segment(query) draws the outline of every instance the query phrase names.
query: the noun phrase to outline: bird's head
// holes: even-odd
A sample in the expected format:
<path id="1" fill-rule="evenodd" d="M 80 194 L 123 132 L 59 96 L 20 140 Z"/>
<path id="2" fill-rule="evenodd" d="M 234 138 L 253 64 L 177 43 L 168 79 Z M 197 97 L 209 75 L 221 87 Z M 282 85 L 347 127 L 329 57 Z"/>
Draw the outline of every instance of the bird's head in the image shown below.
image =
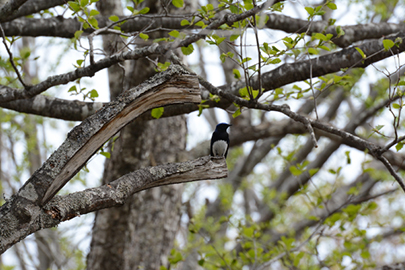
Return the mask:
<path id="1" fill-rule="evenodd" d="M 216 126 L 216 131 L 225 131 L 226 133 L 227 128 L 232 125 L 225 123 L 221 123 Z"/>

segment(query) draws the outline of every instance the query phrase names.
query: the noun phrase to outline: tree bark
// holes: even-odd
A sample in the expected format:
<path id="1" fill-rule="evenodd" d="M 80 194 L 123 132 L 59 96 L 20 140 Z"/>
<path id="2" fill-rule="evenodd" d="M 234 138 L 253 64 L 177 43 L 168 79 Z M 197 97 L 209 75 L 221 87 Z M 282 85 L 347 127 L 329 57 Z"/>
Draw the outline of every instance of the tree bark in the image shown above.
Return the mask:
<path id="1" fill-rule="evenodd" d="M 181 201 L 183 189 L 183 185 L 172 185 L 148 190 L 131 197 L 127 203 L 121 207 L 102 210 L 97 213 L 94 225 L 91 247 L 87 262 L 88 269 L 159 269 L 160 265 L 167 263 L 167 258 L 173 245 L 175 237 L 180 225 L 180 219 Z M 159 120 L 147 121 L 138 121 L 126 127 L 120 134 L 113 147 L 111 158 L 106 162 L 103 180 L 106 183 L 132 170 L 147 166 L 184 160 L 181 154 L 185 151 L 187 128 L 185 116 L 176 116 Z M 131 63 L 124 87 L 128 88 L 137 85 L 154 74 L 155 70 L 151 62 L 145 59 L 141 59 Z M 111 97 L 115 95 L 120 89 L 110 84 Z M 152 5 L 151 11 L 155 11 Z"/>

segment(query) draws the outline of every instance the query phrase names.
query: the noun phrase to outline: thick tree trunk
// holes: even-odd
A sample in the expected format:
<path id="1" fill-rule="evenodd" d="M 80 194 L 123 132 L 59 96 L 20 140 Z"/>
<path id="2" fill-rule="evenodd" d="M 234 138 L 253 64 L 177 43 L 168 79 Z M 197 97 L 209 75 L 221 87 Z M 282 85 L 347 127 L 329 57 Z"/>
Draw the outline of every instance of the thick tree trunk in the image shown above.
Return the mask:
<path id="1" fill-rule="evenodd" d="M 106 209 L 98 212 L 96 218 L 93 230 L 93 236 L 90 253 L 88 257 L 88 269 L 135 269 L 139 266 L 143 266 L 147 269 L 158 269 L 161 263 L 165 262 L 166 257 L 171 248 L 175 234 L 179 226 L 182 185 L 175 185 L 150 190 L 137 194 L 127 203 L 121 207 Z M 179 116 L 171 118 L 141 123 L 142 128 L 138 128 L 140 123 L 135 123 L 126 127 L 120 134 L 120 138 L 116 140 L 111 158 L 107 163 L 104 174 L 104 182 L 108 182 L 131 171 L 150 165 L 178 161 L 177 153 L 181 152 L 185 146 L 186 123 L 184 117 Z M 131 127 L 138 125 L 136 129 Z"/>
<path id="2" fill-rule="evenodd" d="M 97 213 L 94 225 L 90 252 L 88 256 L 87 265 L 88 269 L 159 269 L 160 265 L 166 264 L 168 256 L 173 245 L 174 239 L 180 225 L 180 209 L 181 205 L 182 185 L 175 185 L 151 189 L 137 194 L 121 207 L 102 210 Z M 181 154 L 185 149 L 187 128 L 184 115 L 145 122 L 136 122 L 127 126 L 121 131 L 117 140 L 113 143 L 111 157 L 106 163 L 103 179 L 103 183 L 108 183 L 122 175 L 143 167 L 178 161 L 182 161 Z M 139 60 L 134 62 L 126 73 L 127 77 L 124 89 L 135 86 L 151 76 L 155 73 L 154 68 L 148 60 Z M 123 70 L 109 68 L 109 72 L 111 97 L 117 96 L 119 84 L 110 81 L 120 77 L 115 73 Z"/>

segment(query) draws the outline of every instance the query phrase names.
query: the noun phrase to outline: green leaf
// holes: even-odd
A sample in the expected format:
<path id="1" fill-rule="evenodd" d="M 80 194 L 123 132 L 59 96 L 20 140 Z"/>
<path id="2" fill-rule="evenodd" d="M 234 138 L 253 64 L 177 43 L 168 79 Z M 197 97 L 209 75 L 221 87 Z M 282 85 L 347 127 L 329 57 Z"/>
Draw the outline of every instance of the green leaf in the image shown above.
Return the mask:
<path id="1" fill-rule="evenodd" d="M 152 117 L 156 119 L 158 119 L 163 115 L 164 111 L 164 107 L 158 107 L 160 108 L 156 108 L 152 109 L 151 114 Z"/>
<path id="2" fill-rule="evenodd" d="M 241 77 L 240 71 L 236 69 L 233 69 L 233 72 L 235 79 L 240 79 Z"/>
<path id="3" fill-rule="evenodd" d="M 387 51 L 391 49 L 395 44 L 392 40 L 388 39 L 384 39 L 386 40 L 383 40 L 383 44 L 385 51 Z"/>
<path id="4" fill-rule="evenodd" d="M 403 142 L 399 142 L 395 147 L 397 151 L 397 152 L 401 150 L 403 147 Z"/>
<path id="5" fill-rule="evenodd" d="M 253 60 L 249 57 L 247 57 L 241 60 L 243 61 L 241 62 L 242 64 L 251 60 Z"/>
<path id="6" fill-rule="evenodd" d="M 378 125 L 374 128 L 378 131 L 379 131 L 385 126 L 383 125 Z"/>
<path id="7" fill-rule="evenodd" d="M 132 13 L 134 12 L 134 8 L 130 6 L 125 7 Z"/>
<path id="8" fill-rule="evenodd" d="M 161 71 L 159 72 L 163 71 L 167 70 L 167 69 L 170 65 L 171 63 L 167 61 L 164 63 L 160 63 L 156 64 L 158 65 L 158 71 Z"/>
<path id="9" fill-rule="evenodd" d="M 236 112 L 232 114 L 233 119 L 234 118 L 238 117 L 241 113 L 241 108 L 240 107 L 235 111 Z"/>
<path id="10" fill-rule="evenodd" d="M 369 259 L 370 258 L 370 254 L 368 250 L 363 250 L 360 255 L 362 255 L 360 256 L 364 259 Z"/>
<path id="11" fill-rule="evenodd" d="M 239 38 L 240 35 L 239 34 L 235 34 L 230 36 L 230 41 L 234 41 L 238 38 Z"/>
<path id="12" fill-rule="evenodd" d="M 70 88 L 68 91 L 69 92 L 77 92 L 77 88 L 75 85 L 71 87 Z"/>
<path id="13" fill-rule="evenodd" d="M 175 264 L 178 263 L 178 262 L 183 260 L 182 254 L 178 251 L 177 251 L 174 249 L 172 249 L 170 253 L 171 255 L 168 259 L 171 264 Z"/>
<path id="14" fill-rule="evenodd" d="M 325 220 L 325 223 L 331 227 L 338 221 L 341 219 L 342 214 L 340 213 L 335 213 L 329 217 Z"/>
<path id="15" fill-rule="evenodd" d="M 317 55 L 318 53 L 318 51 L 314 48 L 308 48 L 308 53 L 312 55 Z"/>
<path id="16" fill-rule="evenodd" d="M 205 262 L 205 259 L 201 259 L 198 261 L 198 265 L 203 266 Z"/>
<path id="17" fill-rule="evenodd" d="M 147 7 L 143 8 L 143 9 L 139 11 L 139 14 L 147 14 L 149 12 L 150 8 L 148 7 Z"/>
<path id="18" fill-rule="evenodd" d="M 242 87 L 244 88 L 239 89 L 239 93 L 241 97 L 247 97 L 248 96 L 248 92 L 247 87 Z"/>
<path id="19" fill-rule="evenodd" d="M 182 0 L 172 0 L 172 3 L 175 7 L 180 8 L 184 6 L 184 1 Z"/>
<path id="20" fill-rule="evenodd" d="M 220 55 L 220 59 L 222 63 L 224 63 L 226 59 L 227 55 L 223 53 Z"/>
<path id="21" fill-rule="evenodd" d="M 89 18 L 88 21 L 94 28 L 98 28 L 98 23 L 97 18 L 96 20 L 93 16 L 92 18 Z"/>
<path id="22" fill-rule="evenodd" d="M 74 35 L 76 39 L 79 39 L 83 32 L 82 30 L 77 30 L 79 31 L 76 31 Z"/>
<path id="23" fill-rule="evenodd" d="M 367 58 L 366 57 L 366 56 L 362 50 L 358 47 L 355 47 L 358 52 L 359 52 L 363 59 Z"/>
<path id="24" fill-rule="evenodd" d="M 314 169 L 309 169 L 309 172 L 308 170 L 310 177 L 311 177 L 316 174 L 319 170 L 319 168 L 312 168 Z"/>
<path id="25" fill-rule="evenodd" d="M 205 28 L 206 25 L 205 24 L 203 21 L 197 21 L 199 22 L 195 23 L 196 26 L 201 26 L 199 27 Z"/>
<path id="26" fill-rule="evenodd" d="M 99 14 L 100 14 L 100 12 L 96 10 L 94 10 L 94 9 L 90 11 L 90 16 L 95 16 Z"/>
<path id="27" fill-rule="evenodd" d="M 347 164 L 351 164 L 350 151 L 345 151 L 346 158 L 347 160 Z"/>
<path id="28" fill-rule="evenodd" d="M 232 4 L 231 6 L 230 4 L 230 11 L 234 14 L 239 14 L 239 12 L 240 12 L 238 7 L 236 5 Z"/>
<path id="29" fill-rule="evenodd" d="M 324 49 L 322 50 L 330 51 L 330 48 L 327 47 L 323 45 L 322 45 L 318 47 L 322 49 Z"/>
<path id="30" fill-rule="evenodd" d="M 313 37 L 320 40 L 326 41 L 327 40 L 326 36 L 321 33 L 315 33 Z"/>
<path id="31" fill-rule="evenodd" d="M 222 43 L 226 38 L 224 37 L 220 38 L 217 38 L 216 41 L 217 46 L 218 45 Z"/>
<path id="32" fill-rule="evenodd" d="M 249 227 L 249 228 L 244 227 L 243 229 L 242 227 L 242 235 L 243 235 L 249 238 L 253 237 L 254 229 L 253 227 Z"/>
<path id="33" fill-rule="evenodd" d="M 309 15 L 313 15 L 314 13 L 314 9 L 311 7 L 305 7 L 305 9 L 308 13 Z"/>
<path id="34" fill-rule="evenodd" d="M 99 97 L 99 95 L 97 91 L 97 90 L 94 89 L 89 92 L 90 93 L 90 97 L 93 98 Z"/>
<path id="35" fill-rule="evenodd" d="M 109 159 L 111 156 L 112 155 L 108 152 L 106 152 L 103 151 L 99 153 Z"/>
<path id="36" fill-rule="evenodd" d="M 190 25 L 190 24 L 188 20 L 183 19 L 181 22 L 181 26 L 183 26 Z"/>
<path id="37" fill-rule="evenodd" d="M 68 2 L 68 3 L 70 7 L 73 11 L 78 12 L 81 8 L 79 4 L 75 2 L 71 1 Z"/>
<path id="38" fill-rule="evenodd" d="M 80 59 L 78 60 L 76 60 L 77 65 L 80 67 L 84 61 L 85 60 Z"/>
<path id="39" fill-rule="evenodd" d="M 342 26 L 337 26 L 336 28 L 337 38 L 338 38 L 343 35 L 345 35 L 345 31 L 340 27 Z"/>
<path id="40" fill-rule="evenodd" d="M 115 15 L 113 15 L 109 17 L 109 20 L 114 21 L 112 22 L 116 22 L 119 21 L 119 17 Z"/>
<path id="41" fill-rule="evenodd" d="M 147 34 L 141 33 L 140 32 L 139 37 L 146 41 L 148 40 L 149 36 Z"/>
<path id="42" fill-rule="evenodd" d="M 332 2 L 330 2 L 326 4 L 326 6 L 333 10 L 336 10 L 337 8 L 336 4 Z"/>
<path id="43" fill-rule="evenodd" d="M 89 1 L 90 0 L 80 0 L 80 6 L 83 7 L 87 5 L 88 5 Z"/>
<path id="44" fill-rule="evenodd" d="M 192 44 L 188 45 L 190 46 L 185 47 L 181 47 L 181 50 L 184 55 L 190 55 L 194 50 L 194 48 Z"/>
<path id="45" fill-rule="evenodd" d="M 393 103 L 392 106 L 394 109 L 400 109 L 401 107 L 399 104 L 395 103 Z"/>
<path id="46" fill-rule="evenodd" d="M 275 59 L 268 59 L 266 62 L 266 64 L 277 64 L 281 62 L 281 59 L 277 58 L 273 58 Z"/>
<path id="47" fill-rule="evenodd" d="M 302 174 L 302 171 L 300 170 L 295 166 L 290 166 L 289 169 L 291 173 L 295 176 L 298 176 Z"/>
<path id="48" fill-rule="evenodd" d="M 173 31 L 169 32 L 169 35 L 173 37 L 177 38 L 181 35 L 180 34 L 177 30 L 171 30 Z"/>

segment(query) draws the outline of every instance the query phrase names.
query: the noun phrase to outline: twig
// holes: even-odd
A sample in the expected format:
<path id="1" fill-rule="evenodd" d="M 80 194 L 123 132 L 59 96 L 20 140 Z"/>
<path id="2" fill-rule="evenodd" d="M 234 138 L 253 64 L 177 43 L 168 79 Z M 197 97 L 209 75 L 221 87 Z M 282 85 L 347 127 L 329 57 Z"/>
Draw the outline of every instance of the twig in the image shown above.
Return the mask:
<path id="1" fill-rule="evenodd" d="M 253 27 L 253 28 L 255 36 L 257 49 L 258 53 L 258 76 L 259 86 L 257 98 L 256 100 L 257 100 L 261 97 L 262 93 L 262 86 L 261 67 L 261 57 L 260 46 L 257 28 L 256 15 L 252 15 L 254 24 Z M 255 0 L 253 0 L 253 5 L 255 6 L 257 5 Z"/>
<path id="2" fill-rule="evenodd" d="M 384 165 L 395 179 L 399 184 L 401 188 L 405 191 L 405 185 L 402 179 L 397 173 L 389 162 L 384 156 L 381 155 L 377 157 Z"/>
<path id="3" fill-rule="evenodd" d="M 314 110 L 316 115 L 316 119 L 319 120 L 319 118 L 317 110 L 317 105 L 316 101 L 315 92 L 313 87 L 312 74 L 312 62 L 310 57 L 308 53 L 308 57 L 310 61 L 310 85 L 314 101 Z"/>
<path id="4" fill-rule="evenodd" d="M 19 80 L 26 90 L 28 88 L 26 84 L 24 82 L 13 60 L 13 57 L 11 52 L 7 45 L 6 40 L 5 34 L 3 29 L 0 23 L 0 28 L 3 40 L 3 43 L 9 55 L 9 59 L 11 64 L 15 71 L 17 75 Z"/>
<path id="5" fill-rule="evenodd" d="M 405 140 L 405 136 L 401 136 L 401 137 L 395 139 L 384 147 L 382 151 L 386 152 L 387 151 L 394 145 L 397 144 L 397 143 L 402 141 Z"/>

